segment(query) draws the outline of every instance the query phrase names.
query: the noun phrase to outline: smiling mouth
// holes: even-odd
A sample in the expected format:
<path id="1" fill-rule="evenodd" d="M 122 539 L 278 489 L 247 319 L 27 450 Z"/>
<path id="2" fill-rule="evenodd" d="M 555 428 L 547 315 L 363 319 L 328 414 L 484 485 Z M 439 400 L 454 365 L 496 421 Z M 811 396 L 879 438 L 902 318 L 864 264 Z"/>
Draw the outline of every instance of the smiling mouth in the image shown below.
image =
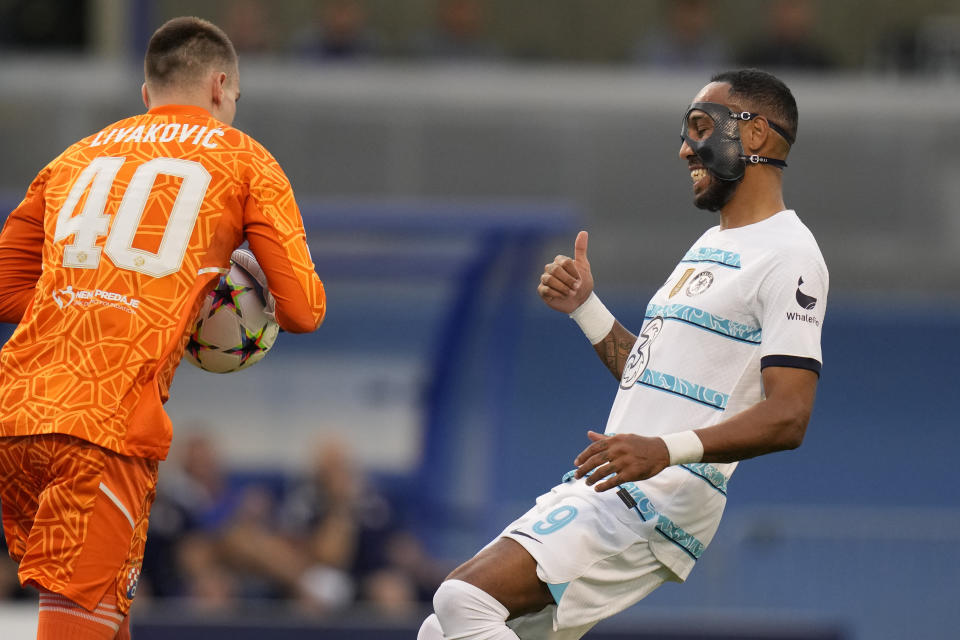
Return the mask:
<path id="1" fill-rule="evenodd" d="M 706 169 L 701 167 L 695 168 L 690 168 L 690 176 L 693 183 L 696 184 L 707 177 L 708 173 Z"/>

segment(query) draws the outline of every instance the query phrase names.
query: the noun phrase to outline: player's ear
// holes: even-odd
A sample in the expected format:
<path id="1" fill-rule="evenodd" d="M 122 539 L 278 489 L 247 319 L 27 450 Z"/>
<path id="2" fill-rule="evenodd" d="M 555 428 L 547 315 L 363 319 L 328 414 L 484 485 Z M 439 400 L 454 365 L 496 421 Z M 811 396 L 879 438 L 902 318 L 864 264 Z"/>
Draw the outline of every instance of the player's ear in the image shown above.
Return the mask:
<path id="1" fill-rule="evenodd" d="M 224 93 L 224 88 L 227 78 L 226 72 L 219 71 L 211 74 L 210 79 L 211 99 L 214 105 L 219 106 L 222 101 Z"/>
<path id="2" fill-rule="evenodd" d="M 746 122 L 741 134 L 741 137 L 745 152 L 750 153 L 755 153 L 760 151 L 764 146 L 770 134 L 770 130 L 767 120 L 762 117 L 756 117 Z"/>
<path id="3" fill-rule="evenodd" d="M 150 108 L 150 99 L 148 90 L 146 82 L 143 82 L 141 89 L 142 99 L 145 106 L 149 111 Z"/>

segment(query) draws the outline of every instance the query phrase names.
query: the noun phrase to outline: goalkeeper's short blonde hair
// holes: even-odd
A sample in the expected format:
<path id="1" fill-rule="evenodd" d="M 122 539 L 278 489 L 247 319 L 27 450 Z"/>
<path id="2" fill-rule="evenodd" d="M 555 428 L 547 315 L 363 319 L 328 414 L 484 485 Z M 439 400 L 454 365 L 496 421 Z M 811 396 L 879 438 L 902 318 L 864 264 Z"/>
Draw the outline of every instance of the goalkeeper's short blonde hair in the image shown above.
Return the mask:
<path id="1" fill-rule="evenodd" d="M 170 20 L 155 31 L 149 42 L 144 60 L 145 78 L 149 86 L 165 89 L 188 84 L 199 79 L 209 71 L 221 71 L 235 76 L 237 67 L 237 55 L 234 46 L 224 31 L 209 21 L 195 17 L 179 17 Z"/>

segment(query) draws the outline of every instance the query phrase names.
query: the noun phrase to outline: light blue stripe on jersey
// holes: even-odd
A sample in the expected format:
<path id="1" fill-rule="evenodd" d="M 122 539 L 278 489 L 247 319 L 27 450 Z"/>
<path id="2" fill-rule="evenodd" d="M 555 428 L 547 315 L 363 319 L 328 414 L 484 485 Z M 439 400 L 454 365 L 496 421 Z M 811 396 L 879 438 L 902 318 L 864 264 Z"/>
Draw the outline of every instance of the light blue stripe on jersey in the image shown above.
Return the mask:
<path id="1" fill-rule="evenodd" d="M 569 581 L 565 583 L 559 583 L 555 584 L 547 583 L 548 588 L 552 595 L 554 599 L 555 603 L 559 604 L 563 594 L 569 585 Z"/>
<path id="2" fill-rule="evenodd" d="M 662 305 L 649 304 L 645 313 L 647 319 L 661 316 L 666 320 L 676 320 L 740 341 L 757 345 L 761 343 L 762 329 L 751 326 L 717 316 L 695 307 L 680 304 Z"/>
<path id="3" fill-rule="evenodd" d="M 741 268 L 740 254 L 715 248 L 703 247 L 689 250 L 680 262 L 708 262 L 737 269 Z"/>
<path id="4" fill-rule="evenodd" d="M 711 464 L 703 463 L 692 463 L 679 465 L 682 468 L 701 478 L 725 496 L 727 493 L 727 477 Z"/>
<path id="5" fill-rule="evenodd" d="M 646 495 L 634 482 L 626 482 L 618 485 L 622 488 L 626 489 L 636 503 L 634 509 L 643 521 L 656 520 L 655 529 L 669 540 L 679 546 L 696 560 L 700 558 L 705 548 L 702 542 L 675 524 L 672 520 L 655 509 Z"/>
<path id="6" fill-rule="evenodd" d="M 652 370 L 648 368 L 641 375 L 637 383 L 656 389 L 674 394 L 710 407 L 719 410 L 724 410 L 729 400 L 729 395 L 671 375 Z"/>

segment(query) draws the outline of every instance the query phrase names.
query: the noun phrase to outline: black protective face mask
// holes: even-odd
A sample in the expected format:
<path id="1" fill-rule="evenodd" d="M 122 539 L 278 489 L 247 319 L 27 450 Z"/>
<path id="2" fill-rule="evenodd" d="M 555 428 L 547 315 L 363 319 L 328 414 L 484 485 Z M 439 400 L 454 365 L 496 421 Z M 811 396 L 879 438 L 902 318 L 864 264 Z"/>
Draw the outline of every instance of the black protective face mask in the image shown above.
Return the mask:
<path id="1" fill-rule="evenodd" d="M 733 112 L 725 105 L 709 102 L 693 102 L 684 115 L 681 130 L 681 137 L 691 148 L 706 168 L 717 178 L 724 181 L 738 181 L 743 177 L 747 162 L 754 164 L 770 164 L 783 168 L 787 166 L 782 160 L 755 155 L 745 155 L 743 151 L 738 124 L 739 120 L 749 121 L 760 114 L 746 112 Z M 695 112 L 705 114 L 713 123 L 713 129 L 701 136 L 691 118 Z M 768 120 L 769 126 L 792 145 L 793 141 L 783 128 Z"/>

